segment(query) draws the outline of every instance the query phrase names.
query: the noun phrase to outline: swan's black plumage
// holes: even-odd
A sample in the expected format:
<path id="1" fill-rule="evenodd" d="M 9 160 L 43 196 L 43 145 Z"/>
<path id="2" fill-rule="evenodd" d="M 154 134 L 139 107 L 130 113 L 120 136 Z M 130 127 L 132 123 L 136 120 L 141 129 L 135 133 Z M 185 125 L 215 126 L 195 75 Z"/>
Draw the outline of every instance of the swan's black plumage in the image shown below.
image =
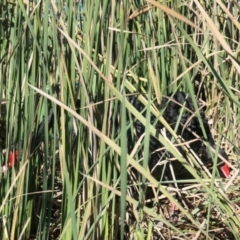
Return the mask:
<path id="1" fill-rule="evenodd" d="M 197 111 L 196 110 L 189 94 L 182 92 L 177 92 L 164 97 L 163 98 L 161 104 L 154 102 L 155 107 L 157 108 L 162 115 L 161 115 L 176 133 L 183 140 L 190 143 L 189 144 L 190 149 L 201 159 L 204 164 L 211 163 L 212 159 L 208 146 L 207 148 L 203 141 L 208 142 L 211 147 L 216 148 L 205 113 L 198 105 Z M 162 175 L 163 166 L 155 168 L 157 163 L 162 160 L 166 160 L 173 157 L 164 147 L 159 140 L 152 136 L 150 136 L 149 151 L 150 151 L 149 158 L 149 170 L 156 169 L 151 173 L 158 181 Z M 132 151 L 136 142 L 145 132 L 145 128 L 141 122 L 133 117 L 128 118 L 133 120 L 136 134 L 134 138 L 132 133 L 128 130 L 128 139 L 129 153 Z M 145 116 L 146 114 L 146 106 L 141 102 L 137 96 L 129 97 L 129 102 L 140 112 Z M 161 121 L 156 119 L 156 116 L 151 113 L 150 120 L 152 125 L 154 125 L 158 134 L 164 126 Z M 171 162 L 175 172 L 175 176 L 183 174 L 186 175 L 178 169 L 184 169 L 178 160 Z M 219 154 L 227 160 L 227 155 L 223 149 L 219 149 Z M 171 178 L 168 168 L 164 174 L 167 179 Z M 168 139 L 172 140 L 172 134 L 166 131 L 166 135 Z M 186 154 L 182 147 L 177 147 L 183 156 Z M 205 135 L 200 124 L 200 117 L 205 131 Z M 176 130 L 175 128 L 180 117 L 180 122 Z M 163 150 L 156 151 L 161 148 Z M 221 159 L 218 159 L 220 164 Z M 195 113 L 198 111 L 198 115 Z"/>

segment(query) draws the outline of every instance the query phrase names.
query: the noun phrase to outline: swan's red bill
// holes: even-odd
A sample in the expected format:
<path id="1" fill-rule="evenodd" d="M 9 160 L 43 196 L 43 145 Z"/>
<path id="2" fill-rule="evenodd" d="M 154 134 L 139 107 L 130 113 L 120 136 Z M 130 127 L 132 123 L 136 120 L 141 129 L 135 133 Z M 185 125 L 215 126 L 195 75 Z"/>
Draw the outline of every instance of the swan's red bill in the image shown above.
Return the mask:
<path id="1" fill-rule="evenodd" d="M 225 165 L 221 167 L 221 170 L 223 174 L 226 178 L 229 178 L 230 176 L 230 172 L 228 164 L 223 164 Z"/>
<path id="2" fill-rule="evenodd" d="M 17 151 L 13 151 L 15 152 L 11 152 L 9 153 L 8 164 L 8 168 L 12 168 L 18 160 L 19 154 L 19 152 Z"/>
<path id="3" fill-rule="evenodd" d="M 17 151 L 13 151 L 15 152 L 11 152 L 9 153 L 8 164 L 3 166 L 2 167 L 2 173 L 4 173 L 9 169 L 11 168 L 18 162 L 19 158 L 19 152 Z"/>

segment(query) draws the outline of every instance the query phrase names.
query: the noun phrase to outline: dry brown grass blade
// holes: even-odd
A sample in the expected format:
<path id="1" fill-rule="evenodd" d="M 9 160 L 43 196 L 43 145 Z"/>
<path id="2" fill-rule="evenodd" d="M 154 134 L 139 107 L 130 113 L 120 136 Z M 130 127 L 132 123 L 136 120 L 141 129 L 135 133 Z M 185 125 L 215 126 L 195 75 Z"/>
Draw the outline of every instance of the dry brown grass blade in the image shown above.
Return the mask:
<path id="1" fill-rule="evenodd" d="M 146 0 L 147 2 L 156 7 L 160 9 L 170 15 L 180 20 L 197 29 L 201 32 L 203 32 L 203 30 L 196 25 L 191 21 L 182 15 L 172 9 L 157 2 L 152 0 Z"/>
<path id="2" fill-rule="evenodd" d="M 147 6 L 147 7 L 142 8 L 134 12 L 128 17 L 128 21 L 133 19 L 141 15 L 142 14 L 143 14 L 149 11 L 150 9 L 151 11 L 151 7 Z"/>
<path id="3" fill-rule="evenodd" d="M 231 13 L 226 7 L 223 3 L 222 1 L 216 0 L 217 3 L 222 9 L 231 20 L 235 25 L 235 27 L 236 25 L 239 30 L 240 28 L 240 24 L 237 19 L 235 19 L 233 15 Z"/>
<path id="4" fill-rule="evenodd" d="M 194 1 L 198 8 L 201 13 L 201 15 L 205 20 L 208 25 L 209 28 L 215 37 L 219 42 L 222 46 L 225 51 L 229 54 L 229 58 L 231 59 L 232 63 L 237 70 L 239 74 L 240 72 L 240 66 L 235 60 L 233 56 L 234 56 L 234 54 L 229 46 L 225 40 L 222 34 L 221 34 L 212 20 L 201 5 L 198 1 L 194 0 Z"/>

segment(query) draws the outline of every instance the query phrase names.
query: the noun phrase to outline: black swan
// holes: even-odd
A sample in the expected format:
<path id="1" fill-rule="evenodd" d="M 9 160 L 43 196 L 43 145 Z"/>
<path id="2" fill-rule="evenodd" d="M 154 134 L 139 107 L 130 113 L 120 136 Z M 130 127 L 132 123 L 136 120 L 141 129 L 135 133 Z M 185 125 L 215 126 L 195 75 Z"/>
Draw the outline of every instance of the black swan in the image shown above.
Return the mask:
<path id="1" fill-rule="evenodd" d="M 216 151 L 216 146 L 211 133 L 207 118 L 203 110 L 198 107 L 197 111 L 199 111 L 197 116 L 195 108 L 190 95 L 183 92 L 177 92 L 164 97 L 163 98 L 161 104 L 154 102 L 155 106 L 161 114 L 161 115 L 176 133 L 180 137 L 182 142 L 187 142 L 191 150 L 201 159 L 202 163 L 208 166 L 211 165 L 214 154 L 207 146 L 207 142 Z M 171 178 L 168 167 L 164 170 L 167 171 L 163 173 L 163 165 L 159 166 L 159 162 L 162 160 L 166 160 L 173 157 L 160 142 L 159 140 L 152 136 L 150 136 L 149 151 L 149 168 L 153 176 L 158 180 L 164 175 L 165 180 L 170 180 Z M 130 114 L 127 121 L 133 121 L 134 127 L 136 134 L 134 135 L 128 130 L 128 150 L 130 154 L 137 141 L 145 132 L 145 128 L 142 123 Z M 218 167 L 221 177 L 230 177 L 229 166 L 222 161 L 220 155 L 225 159 L 228 159 L 227 155 L 223 149 L 219 148 L 218 153 Z M 177 179 L 181 179 L 188 176 L 190 176 L 184 172 L 185 169 L 179 161 L 177 160 L 171 162 L 174 170 L 174 173 Z M 146 115 L 146 106 L 141 102 L 137 96 L 132 96 L 127 99 L 143 116 Z M 150 118 L 150 122 L 156 128 L 157 133 L 161 134 L 161 131 L 164 127 L 162 123 L 158 120 L 156 122 L 156 116 L 151 113 Z M 176 147 L 183 156 L 186 154 L 182 147 Z M 166 130 L 166 137 L 171 140 L 173 136 Z M 200 123 L 199 118 L 201 118 L 205 132 L 205 138 Z"/>

